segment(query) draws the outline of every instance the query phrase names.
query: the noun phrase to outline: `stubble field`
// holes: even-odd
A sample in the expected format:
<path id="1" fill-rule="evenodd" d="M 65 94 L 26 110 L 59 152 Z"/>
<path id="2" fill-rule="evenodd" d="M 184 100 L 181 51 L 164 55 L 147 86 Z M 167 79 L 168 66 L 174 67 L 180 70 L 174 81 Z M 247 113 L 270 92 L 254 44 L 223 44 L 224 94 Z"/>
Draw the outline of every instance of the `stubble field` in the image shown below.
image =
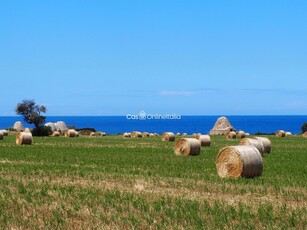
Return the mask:
<path id="1" fill-rule="evenodd" d="M 86 229 L 90 228 L 103 229 L 262 229 L 307 229 L 307 139 L 300 136 L 282 138 L 267 136 L 272 141 L 272 152 L 263 158 L 264 169 L 261 177 L 250 179 L 223 179 L 218 177 L 215 166 L 215 159 L 220 148 L 230 145 L 237 145 L 240 140 L 228 140 L 222 136 L 211 137 L 211 147 L 203 147 L 199 156 L 176 156 L 173 151 L 174 142 L 162 142 L 160 137 L 154 137 L 134 139 L 125 139 L 119 136 L 65 138 L 67 137 L 34 137 L 32 146 L 16 146 L 14 135 L 9 135 L 0 142 L 0 228 L 45 229 L 63 228 Z"/>

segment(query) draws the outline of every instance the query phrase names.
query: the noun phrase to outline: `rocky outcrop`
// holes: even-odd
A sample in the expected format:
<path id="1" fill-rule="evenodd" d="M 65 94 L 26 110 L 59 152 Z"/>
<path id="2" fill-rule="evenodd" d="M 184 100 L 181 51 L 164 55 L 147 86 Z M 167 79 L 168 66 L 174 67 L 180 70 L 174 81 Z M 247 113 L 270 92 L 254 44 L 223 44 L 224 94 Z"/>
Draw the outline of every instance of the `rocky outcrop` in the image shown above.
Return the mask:
<path id="1" fill-rule="evenodd" d="M 211 135 L 224 135 L 230 131 L 234 131 L 235 130 L 233 126 L 230 123 L 227 118 L 223 116 L 224 117 L 219 117 L 216 122 L 213 128 L 211 129 L 210 134 Z"/>

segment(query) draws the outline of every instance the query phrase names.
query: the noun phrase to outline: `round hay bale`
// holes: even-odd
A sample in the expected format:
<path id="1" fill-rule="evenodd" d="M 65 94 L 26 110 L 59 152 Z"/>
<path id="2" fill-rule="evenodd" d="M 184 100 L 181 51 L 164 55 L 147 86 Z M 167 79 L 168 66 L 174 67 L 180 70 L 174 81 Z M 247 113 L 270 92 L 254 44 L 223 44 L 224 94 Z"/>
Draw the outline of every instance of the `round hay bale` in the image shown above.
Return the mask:
<path id="1" fill-rule="evenodd" d="M 131 137 L 134 138 L 142 138 L 142 133 L 138 131 L 134 131 L 131 133 Z"/>
<path id="2" fill-rule="evenodd" d="M 126 132 L 121 135 L 126 138 L 130 138 L 131 137 L 131 133 Z"/>
<path id="3" fill-rule="evenodd" d="M 88 135 L 92 137 L 97 135 L 96 134 L 95 132 L 90 132 L 90 135 Z"/>
<path id="4" fill-rule="evenodd" d="M 303 133 L 302 136 L 307 138 L 307 131 Z"/>
<path id="5" fill-rule="evenodd" d="M 31 132 L 18 132 L 16 136 L 16 144 L 21 145 L 31 145 L 32 143 L 32 136 Z"/>
<path id="6" fill-rule="evenodd" d="M 79 135 L 80 134 L 76 131 L 72 129 L 67 129 L 69 130 L 64 131 L 64 136 L 67 137 L 78 137 Z"/>
<path id="7" fill-rule="evenodd" d="M 203 146 L 210 146 L 211 144 L 211 139 L 209 135 L 198 135 L 197 134 L 196 139 L 198 139 L 202 147 Z"/>
<path id="8" fill-rule="evenodd" d="M 180 136 L 180 133 L 178 132 L 177 131 L 176 136 Z"/>
<path id="9" fill-rule="evenodd" d="M 8 130 L 4 129 L 5 130 L 0 130 L 3 134 L 4 136 L 8 136 L 9 133 Z"/>
<path id="10" fill-rule="evenodd" d="M 60 132 L 56 131 L 53 131 L 52 136 L 57 137 L 59 137 L 60 136 Z"/>
<path id="11" fill-rule="evenodd" d="M 153 133 L 149 133 L 149 137 L 154 137 L 157 136 Z"/>
<path id="12" fill-rule="evenodd" d="M 162 135 L 162 141 L 174 141 L 175 139 L 175 134 L 172 132 L 164 132 Z"/>
<path id="13" fill-rule="evenodd" d="M 239 146 L 233 146 L 223 147 L 218 154 L 216 162 L 216 166 L 218 175 L 223 178 L 230 178 L 247 177 L 247 178 L 259 176 L 262 174 L 263 166 L 262 158 L 260 153 L 256 147 L 248 145 L 243 145 Z"/>
<path id="14" fill-rule="evenodd" d="M 0 140 L 3 140 L 4 134 L 1 130 L 0 133 Z"/>
<path id="15" fill-rule="evenodd" d="M 270 153 L 271 151 L 271 149 L 272 145 L 271 147 L 271 142 L 268 138 L 264 137 L 253 137 L 253 139 L 256 139 L 261 142 L 264 148 L 264 153 Z"/>
<path id="16" fill-rule="evenodd" d="M 30 129 L 31 128 L 26 128 L 25 127 L 24 132 L 31 132 Z"/>
<path id="17" fill-rule="evenodd" d="M 175 142 L 174 151 L 176 155 L 198 155 L 200 154 L 201 146 L 199 140 L 195 138 L 181 138 Z"/>
<path id="18" fill-rule="evenodd" d="M 149 133 L 147 132 L 143 132 L 142 135 L 144 137 L 149 137 Z"/>
<path id="19" fill-rule="evenodd" d="M 245 136 L 250 136 L 250 133 L 245 133 Z"/>
<path id="20" fill-rule="evenodd" d="M 257 148 L 261 155 L 262 157 L 264 152 L 264 147 L 261 141 L 256 139 L 248 138 L 244 138 L 240 140 L 239 145 L 249 145 L 253 146 Z"/>
<path id="21" fill-rule="evenodd" d="M 182 133 L 183 138 L 184 137 L 187 136 L 187 133 Z"/>
<path id="22" fill-rule="evenodd" d="M 292 133 L 290 132 L 285 132 L 285 136 L 288 137 L 288 136 L 292 136 Z"/>
<path id="23" fill-rule="evenodd" d="M 226 134 L 226 138 L 229 139 L 236 139 L 236 132 L 234 131 L 230 131 Z"/>
<path id="24" fill-rule="evenodd" d="M 246 135 L 244 131 L 238 131 L 236 134 L 236 138 L 240 139 L 241 138 L 245 138 Z"/>
<path id="25" fill-rule="evenodd" d="M 276 132 L 276 136 L 281 137 L 285 137 L 285 131 L 283 130 L 279 130 Z"/>

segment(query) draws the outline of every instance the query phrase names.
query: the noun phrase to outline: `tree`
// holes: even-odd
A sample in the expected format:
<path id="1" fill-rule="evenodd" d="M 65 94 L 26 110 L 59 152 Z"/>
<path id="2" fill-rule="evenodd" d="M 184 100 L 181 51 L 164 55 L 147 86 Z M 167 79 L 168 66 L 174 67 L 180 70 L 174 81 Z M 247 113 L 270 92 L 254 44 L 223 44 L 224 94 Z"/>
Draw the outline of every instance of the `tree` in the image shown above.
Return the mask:
<path id="1" fill-rule="evenodd" d="M 304 123 L 301 128 L 302 133 L 307 132 L 307 123 Z"/>
<path id="2" fill-rule="evenodd" d="M 45 122 L 46 117 L 41 115 L 42 113 L 46 113 L 47 110 L 45 106 L 41 106 L 36 104 L 34 100 L 24 100 L 20 103 L 18 103 L 15 110 L 18 115 L 22 115 L 23 116 L 25 121 L 30 124 L 34 124 L 37 130 L 39 128 L 41 124 Z"/>

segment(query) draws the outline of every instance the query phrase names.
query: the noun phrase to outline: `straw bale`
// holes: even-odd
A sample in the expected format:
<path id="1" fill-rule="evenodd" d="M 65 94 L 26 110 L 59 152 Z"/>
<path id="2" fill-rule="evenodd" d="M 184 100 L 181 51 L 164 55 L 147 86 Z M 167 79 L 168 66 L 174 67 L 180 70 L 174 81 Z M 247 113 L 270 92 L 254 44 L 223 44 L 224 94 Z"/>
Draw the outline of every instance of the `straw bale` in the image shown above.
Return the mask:
<path id="1" fill-rule="evenodd" d="M 263 156 L 264 152 L 264 147 L 261 141 L 256 139 L 250 138 L 244 138 L 240 140 L 239 145 L 250 145 L 256 147 L 262 156 Z"/>
<path id="2" fill-rule="evenodd" d="M 21 132 L 21 131 L 17 133 L 16 138 L 16 144 L 21 145 L 31 145 L 33 140 L 31 132 Z"/>
<path id="3" fill-rule="evenodd" d="M 228 131 L 230 132 L 226 133 L 226 138 L 229 139 L 236 139 L 236 132 L 234 131 Z"/>
<path id="4" fill-rule="evenodd" d="M 181 138 L 175 142 L 174 151 L 176 155 L 198 155 L 200 154 L 201 146 L 199 140 L 195 138 Z"/>
<path id="5" fill-rule="evenodd" d="M 243 145 L 239 146 L 231 146 L 225 147 L 219 151 L 216 162 L 216 166 L 218 175 L 223 178 L 230 178 L 247 177 L 247 178 L 259 176 L 262 174 L 263 166 L 262 158 L 260 153 L 256 147 L 248 145 Z"/>
<path id="6" fill-rule="evenodd" d="M 196 139 L 198 139 L 202 147 L 203 146 L 210 146 L 211 144 L 211 139 L 209 135 L 198 135 L 200 134 L 196 135 Z"/>
<path id="7" fill-rule="evenodd" d="M 276 132 L 276 136 L 281 137 L 285 137 L 285 131 L 283 130 L 277 130 Z"/>
<path id="8" fill-rule="evenodd" d="M 256 139 L 261 142 L 264 148 L 264 153 L 269 153 L 271 152 L 271 148 L 272 148 L 271 142 L 268 138 L 264 137 L 253 137 L 253 139 Z"/>
<path id="9" fill-rule="evenodd" d="M 162 135 L 162 141 L 174 141 L 175 139 L 175 134 L 172 132 L 164 132 Z"/>

